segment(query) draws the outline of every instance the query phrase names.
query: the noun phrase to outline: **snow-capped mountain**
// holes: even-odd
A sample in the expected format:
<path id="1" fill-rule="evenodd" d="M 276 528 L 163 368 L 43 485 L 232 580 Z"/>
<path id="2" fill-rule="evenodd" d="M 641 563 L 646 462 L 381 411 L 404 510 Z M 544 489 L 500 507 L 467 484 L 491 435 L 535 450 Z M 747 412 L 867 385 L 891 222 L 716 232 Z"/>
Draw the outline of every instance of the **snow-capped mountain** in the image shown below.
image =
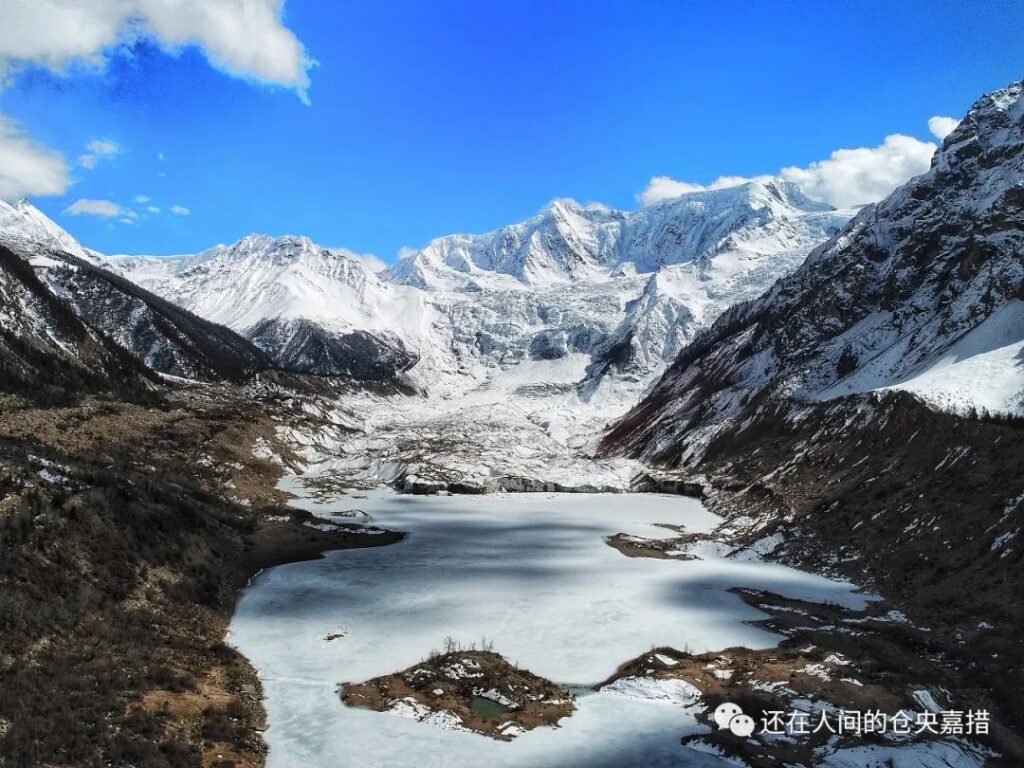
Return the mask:
<path id="1" fill-rule="evenodd" d="M 0 316 L 3 320 L 0 362 L 4 377 L 20 388 L 44 389 L 48 386 L 115 387 L 139 384 L 155 372 L 204 381 L 242 380 L 270 367 L 270 360 L 251 343 L 230 330 L 195 316 L 99 266 L 99 255 L 86 249 L 29 203 L 24 201 L 12 206 L 0 202 Z"/>
<path id="2" fill-rule="evenodd" d="M 397 471 L 422 478 L 457 477 L 484 484 L 492 474 L 548 474 L 567 486 L 576 471 L 572 456 L 590 456 L 599 429 L 633 405 L 684 345 L 731 304 L 752 297 L 800 264 L 812 247 L 838 231 L 851 214 L 807 199 L 790 183 L 773 181 L 689 194 L 628 213 L 559 199 L 528 220 L 481 235 L 455 235 L 437 239 L 385 271 L 366 257 L 342 249 L 322 247 L 303 237 L 251 235 L 235 243 L 177 257 L 103 256 L 86 250 L 28 203 L 6 210 L 0 240 L 20 245 L 49 289 L 81 319 L 155 370 L 189 378 L 233 378 L 271 364 L 288 370 L 360 380 L 372 391 L 397 384 L 422 396 L 395 399 L 372 394 L 359 405 L 356 430 L 335 452 L 358 463 L 357 471 L 379 479 Z M 228 371 L 212 366 L 220 354 L 197 343 L 206 335 L 216 348 L 249 361 Z M 634 470 L 609 469 L 602 483 L 626 486 Z M 221 328 L 225 326 L 255 345 L 244 349 Z M 452 437 L 431 451 L 423 447 L 440 433 Z"/>
<path id="3" fill-rule="evenodd" d="M 608 436 L 606 446 L 673 463 L 691 461 L 726 426 L 747 422 L 756 411 L 791 401 L 817 401 L 880 389 L 906 389 L 938 407 L 1024 413 L 1024 85 L 1020 82 L 981 98 L 944 142 L 928 172 L 912 180 L 879 203 L 862 209 L 840 234 L 812 252 L 798 270 L 783 278 L 758 300 L 734 307 L 689 345 L 655 388 Z"/>
<path id="4" fill-rule="evenodd" d="M 629 213 L 560 199 L 529 220 L 480 235 L 454 235 L 437 239 L 380 274 L 344 250 L 322 248 L 304 238 L 254 236 L 192 256 L 165 259 L 117 257 L 109 261 L 120 273 L 200 316 L 225 324 L 255 342 L 279 363 L 321 374 L 343 373 L 372 381 L 395 377 L 426 397 L 359 402 L 357 432 L 331 450 L 368 479 L 394 479 L 395 472 L 430 482 L 457 479 L 487 486 L 495 475 L 541 475 L 569 487 L 579 473 L 571 457 L 591 453 L 594 435 L 610 420 L 626 411 L 689 340 L 731 304 L 757 295 L 779 276 L 796 268 L 813 246 L 838 231 L 851 214 L 807 199 L 791 183 L 749 183 L 731 188 L 690 194 Z M 600 476 L 607 486 L 624 487 L 635 469 L 619 467 Z"/>
<path id="5" fill-rule="evenodd" d="M 383 282 L 376 276 L 362 256 L 344 250 L 319 247 L 304 237 L 276 237 L 250 235 L 229 246 L 219 245 L 196 255 L 165 257 L 114 256 L 106 262 L 115 271 L 201 317 L 237 330 L 266 351 L 281 366 L 323 375 L 342 375 L 383 382 L 410 368 L 418 359 L 405 345 L 423 310 L 421 297 L 415 292 Z"/>
<path id="6" fill-rule="evenodd" d="M 481 235 L 455 235 L 439 238 L 379 275 L 352 252 L 320 247 L 305 238 L 253 236 L 191 256 L 169 258 L 115 257 L 108 262 L 123 275 L 199 315 L 243 333 L 283 364 L 306 366 L 315 373 L 332 374 L 359 350 L 359 369 L 409 373 L 408 380 L 425 392 L 448 395 L 478 386 L 502 370 L 528 359 L 552 359 L 578 352 L 593 357 L 592 377 L 613 368 L 639 382 L 658 372 L 696 330 L 734 301 L 754 295 L 778 276 L 794 268 L 813 245 L 835 232 L 849 214 L 809 200 L 787 182 L 774 182 L 692 194 L 629 213 L 557 200 L 532 219 Z"/>
<path id="7" fill-rule="evenodd" d="M 208 318 L 241 329 L 250 328 L 268 319 L 289 320 L 300 318 L 350 328 L 384 331 L 382 312 L 387 288 L 348 251 L 320 247 L 304 237 L 250 235 L 231 245 L 219 245 L 193 256 L 153 257 L 113 256 L 107 262 L 140 284 L 159 288 L 167 298 Z"/>
<path id="8" fill-rule="evenodd" d="M 37 254 L 32 258 L 45 259 L 43 254 L 49 251 L 65 252 L 95 264 L 99 254 L 86 248 L 67 232 L 26 200 L 23 199 L 12 205 L 0 199 L 0 243 L 14 250 Z"/>
<path id="9" fill-rule="evenodd" d="M 480 235 L 452 235 L 435 239 L 420 251 L 408 255 L 390 270 L 393 280 L 433 289 L 458 287 L 481 275 L 506 275 L 531 286 L 609 277 L 616 269 L 650 274 L 665 266 L 707 260 L 726 252 L 761 254 L 796 251 L 829 230 L 841 219 L 830 206 L 809 200 L 792 183 L 776 180 L 765 184 L 751 182 L 724 189 L 691 193 L 633 211 L 618 211 L 599 205 L 582 205 L 572 200 L 555 200 L 530 219 Z"/>

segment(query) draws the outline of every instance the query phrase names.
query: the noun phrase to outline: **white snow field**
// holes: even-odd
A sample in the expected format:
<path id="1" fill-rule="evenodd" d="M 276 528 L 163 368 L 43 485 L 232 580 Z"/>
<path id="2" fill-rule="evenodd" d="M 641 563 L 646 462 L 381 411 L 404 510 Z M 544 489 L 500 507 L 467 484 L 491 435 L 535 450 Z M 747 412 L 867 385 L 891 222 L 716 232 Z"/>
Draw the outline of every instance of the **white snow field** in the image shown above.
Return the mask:
<path id="1" fill-rule="evenodd" d="M 950 344 L 945 352 L 906 372 L 900 370 L 913 350 L 910 333 L 900 337 L 893 335 L 890 346 L 865 363 L 853 374 L 820 393 L 817 397 L 823 399 L 872 390 L 895 389 L 912 392 L 937 408 L 957 412 L 973 407 L 996 413 L 1024 414 L 1024 302 L 1012 299 Z M 881 316 L 876 314 L 861 322 L 857 328 L 865 328 L 877 323 Z"/>
<path id="2" fill-rule="evenodd" d="M 983 408 L 993 413 L 1009 413 L 1024 414 L 1024 301 L 1011 301 L 998 309 L 988 318 L 966 334 L 941 358 L 923 372 L 891 387 L 913 392 L 937 407 L 956 411 L 971 407 Z"/>
<path id="3" fill-rule="evenodd" d="M 239 600 L 229 640 L 256 665 L 263 680 L 268 718 L 269 768 L 460 766 L 712 766 L 728 764 L 716 755 L 681 747 L 680 736 L 707 730 L 692 717 L 701 700 L 637 680 L 579 698 L 577 711 L 557 728 L 540 728 L 506 742 L 385 713 L 343 706 L 336 685 L 402 670 L 442 647 L 447 636 L 465 643 L 492 639 L 496 651 L 523 667 L 564 685 L 591 686 L 609 677 L 621 663 L 661 644 L 698 652 L 738 645 L 769 648 L 781 638 L 743 623 L 762 616 L 726 590 L 734 586 L 758 587 L 805 599 L 862 607 L 870 599 L 851 586 L 774 564 L 716 558 L 681 562 L 625 557 L 605 543 L 606 536 L 619 532 L 656 539 L 670 533 L 655 523 L 685 526 L 690 531 L 710 531 L 719 520 L 696 500 L 673 496 L 612 494 L 500 494 L 481 496 L 408 496 L 381 490 L 344 496 L 322 503 L 303 497 L 293 503 L 322 517 L 355 508 L 369 513 L 375 525 L 409 532 L 405 541 L 388 547 L 332 552 L 321 560 L 285 565 L 260 574 Z M 348 635 L 327 642 L 324 637 L 343 624 Z M 302 495 L 300 480 L 292 477 L 282 486 Z"/>

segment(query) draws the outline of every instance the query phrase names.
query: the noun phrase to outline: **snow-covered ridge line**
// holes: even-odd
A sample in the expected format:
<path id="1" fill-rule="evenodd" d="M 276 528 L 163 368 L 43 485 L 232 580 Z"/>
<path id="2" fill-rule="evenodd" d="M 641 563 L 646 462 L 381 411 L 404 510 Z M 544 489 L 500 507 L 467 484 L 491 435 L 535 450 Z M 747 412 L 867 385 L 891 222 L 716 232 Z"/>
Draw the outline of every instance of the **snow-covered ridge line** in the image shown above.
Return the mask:
<path id="1" fill-rule="evenodd" d="M 479 387 L 499 372 L 526 360 L 560 358 L 577 351 L 602 360 L 601 374 L 609 364 L 644 382 L 661 370 L 696 327 L 702 326 L 738 298 L 748 298 L 797 265 L 811 248 L 837 230 L 850 214 L 806 199 L 793 184 L 780 181 L 691 194 L 629 212 L 557 199 L 531 219 L 480 235 L 455 235 L 439 238 L 382 272 L 344 249 L 324 248 L 303 237 L 251 235 L 229 246 L 218 246 L 191 257 L 113 257 L 107 262 L 120 273 L 197 314 L 246 335 L 271 354 L 288 348 L 289 362 L 310 365 L 317 373 L 330 373 L 339 337 L 359 332 L 373 336 L 371 355 L 386 348 L 413 365 L 409 378 L 424 391 L 444 397 Z"/>
<path id="2" fill-rule="evenodd" d="M 0 199 L 0 243 L 12 247 L 29 247 L 39 250 L 65 252 L 94 264 L 101 263 L 102 255 L 84 247 L 81 243 L 26 200 L 23 199 L 12 205 Z M 39 266 L 46 266 L 46 256 L 38 253 Z"/>
<path id="3" fill-rule="evenodd" d="M 595 433 L 630 407 L 693 335 L 736 301 L 752 298 L 799 264 L 813 247 L 838 230 L 851 214 L 806 199 L 793 184 L 775 181 L 689 194 L 630 212 L 558 199 L 530 219 L 483 234 L 442 236 L 386 270 L 347 250 L 320 246 L 305 237 L 254 235 L 195 254 L 164 258 L 123 256 L 103 258 L 107 268 L 200 317 L 235 330 L 284 368 L 387 384 L 422 393 L 426 398 L 366 398 L 359 435 L 335 450 L 336 457 L 358 457 L 360 477 L 379 476 L 381 467 L 401 466 L 430 482 L 467 478 L 484 485 L 495 482 L 493 473 L 565 485 L 579 459 L 592 456 Z M 0 227 L 0 241 L 31 232 L 35 241 L 60 250 L 74 240 L 27 203 Z M 617 468 L 604 484 L 621 485 Z M 444 434 L 467 444 L 454 447 Z"/>
<path id="4" fill-rule="evenodd" d="M 474 276 L 507 275 L 531 286 L 586 279 L 607 279 L 618 270 L 652 274 L 665 266 L 711 258 L 727 250 L 748 245 L 754 250 L 759 239 L 774 240 L 773 246 L 781 252 L 794 244 L 785 240 L 796 233 L 785 232 L 786 224 L 807 219 L 806 226 L 826 232 L 848 218 L 852 212 L 838 213 L 828 205 L 807 199 L 794 184 L 779 180 L 767 183 L 751 182 L 720 190 L 693 192 L 632 211 L 621 211 L 598 205 L 582 205 L 571 199 L 557 199 L 527 220 L 478 235 L 458 234 L 437 238 L 421 250 L 407 255 L 389 270 L 393 280 L 433 288 L 452 287 Z"/>

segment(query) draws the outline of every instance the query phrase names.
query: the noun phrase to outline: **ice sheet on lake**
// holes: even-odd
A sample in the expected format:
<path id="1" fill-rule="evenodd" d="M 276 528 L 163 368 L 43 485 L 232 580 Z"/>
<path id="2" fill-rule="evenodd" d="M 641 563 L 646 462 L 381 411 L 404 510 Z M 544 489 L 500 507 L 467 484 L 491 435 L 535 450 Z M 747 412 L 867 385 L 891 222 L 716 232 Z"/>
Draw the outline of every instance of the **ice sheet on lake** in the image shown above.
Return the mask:
<path id="1" fill-rule="evenodd" d="M 700 651 L 738 645 L 769 647 L 780 638 L 743 622 L 763 616 L 726 590 L 733 586 L 761 587 L 796 597 L 860 607 L 866 602 L 852 587 L 776 565 L 715 558 L 681 562 L 624 557 L 605 543 L 604 537 L 619 532 L 654 538 L 671 534 L 654 523 L 685 525 L 689 531 L 711 530 L 718 520 L 694 499 L 652 495 L 521 494 L 451 497 L 403 496 L 381 491 L 360 502 L 381 527 L 408 531 L 407 540 L 390 547 L 333 552 L 323 559 L 269 569 L 242 596 L 231 627 L 231 641 L 254 662 L 263 677 L 269 718 L 270 768 L 334 766 L 407 766 L 413 754 L 421 766 L 721 765 L 719 758 L 679 746 L 680 735 L 704 730 L 687 710 L 640 698 L 598 692 L 580 697 L 578 711 L 557 729 L 539 728 L 507 743 L 340 704 L 335 687 L 340 680 L 360 681 L 410 667 L 450 636 L 464 642 L 492 639 L 495 649 L 524 668 L 564 684 L 591 685 L 609 676 L 620 663 L 660 644 Z M 331 504 L 302 499 L 296 505 L 326 517 L 346 501 Z M 344 621 L 349 635 L 325 645 L 324 632 Z"/>

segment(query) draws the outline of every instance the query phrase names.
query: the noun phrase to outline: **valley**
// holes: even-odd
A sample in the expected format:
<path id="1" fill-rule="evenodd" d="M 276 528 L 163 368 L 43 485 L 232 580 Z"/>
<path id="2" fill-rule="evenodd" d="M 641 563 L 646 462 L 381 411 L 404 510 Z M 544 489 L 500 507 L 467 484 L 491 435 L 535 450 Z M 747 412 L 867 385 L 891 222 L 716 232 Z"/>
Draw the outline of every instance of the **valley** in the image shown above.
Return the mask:
<path id="1" fill-rule="evenodd" d="M 788 180 L 742 180 L 624 211 L 558 199 L 529 219 L 482 234 L 441 236 L 390 265 L 298 236 L 249 235 L 232 244 L 175 257 L 108 255 L 88 249 L 27 201 L 0 204 L 0 682 L 0 766 L 227 768 L 359 766 L 866 766 L 1014 766 L 1024 759 L 1021 532 L 1024 503 L 1024 410 L 1020 321 L 1024 290 L 1024 86 L 1018 82 L 980 98 L 946 138 L 928 170 L 877 203 L 843 211 L 810 199 Z M 818 719 L 855 707 L 893 718 L 984 711 L 985 730 L 851 734 L 735 733 L 714 719 L 726 703 L 752 714 L 794 710 Z"/>

